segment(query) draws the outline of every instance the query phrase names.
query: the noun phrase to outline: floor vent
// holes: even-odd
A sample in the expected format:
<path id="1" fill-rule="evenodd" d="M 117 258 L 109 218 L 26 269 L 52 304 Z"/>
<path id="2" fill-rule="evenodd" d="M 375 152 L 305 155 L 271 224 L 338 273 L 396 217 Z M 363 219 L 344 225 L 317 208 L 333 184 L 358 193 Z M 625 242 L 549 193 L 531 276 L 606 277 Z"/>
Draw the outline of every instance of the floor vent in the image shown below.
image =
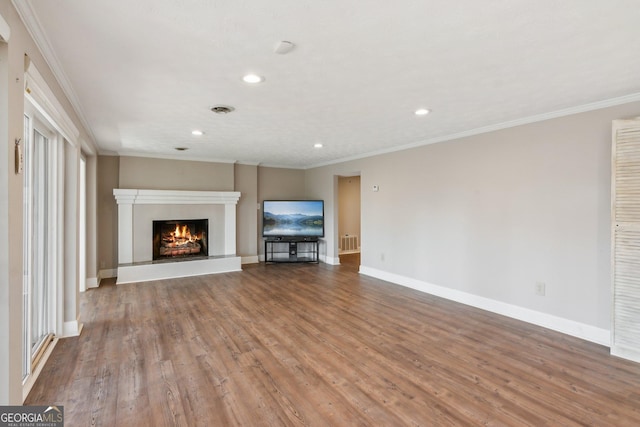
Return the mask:
<path id="1" fill-rule="evenodd" d="M 340 237 L 339 253 L 356 253 L 360 252 L 359 240 L 357 235 L 344 235 Z"/>

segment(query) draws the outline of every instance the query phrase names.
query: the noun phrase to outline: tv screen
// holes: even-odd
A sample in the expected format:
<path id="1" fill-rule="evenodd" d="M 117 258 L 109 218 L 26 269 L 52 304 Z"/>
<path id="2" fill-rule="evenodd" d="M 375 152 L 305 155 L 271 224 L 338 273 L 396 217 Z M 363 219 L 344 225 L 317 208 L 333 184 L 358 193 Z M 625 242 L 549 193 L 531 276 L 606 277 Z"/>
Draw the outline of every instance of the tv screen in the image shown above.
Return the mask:
<path id="1" fill-rule="evenodd" d="M 265 200 L 263 203 L 263 237 L 324 237 L 324 202 L 320 200 L 286 201 L 282 200 Z"/>

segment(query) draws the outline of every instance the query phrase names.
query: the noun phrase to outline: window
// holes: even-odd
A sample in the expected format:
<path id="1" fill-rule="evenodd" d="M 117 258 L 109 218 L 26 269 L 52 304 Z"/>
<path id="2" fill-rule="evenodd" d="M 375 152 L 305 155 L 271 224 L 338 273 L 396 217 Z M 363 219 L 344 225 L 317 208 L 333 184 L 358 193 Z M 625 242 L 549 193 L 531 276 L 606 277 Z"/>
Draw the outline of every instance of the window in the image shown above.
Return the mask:
<path id="1" fill-rule="evenodd" d="M 59 285 L 55 272 L 58 261 L 57 250 L 56 215 L 57 181 L 55 177 L 57 172 L 56 151 L 57 135 L 37 117 L 36 113 L 30 111 L 25 114 L 24 145 L 24 156 L 25 162 L 23 176 L 24 184 L 23 235 L 24 239 L 23 266 L 23 380 L 27 379 L 40 356 L 55 333 L 56 293 Z"/>

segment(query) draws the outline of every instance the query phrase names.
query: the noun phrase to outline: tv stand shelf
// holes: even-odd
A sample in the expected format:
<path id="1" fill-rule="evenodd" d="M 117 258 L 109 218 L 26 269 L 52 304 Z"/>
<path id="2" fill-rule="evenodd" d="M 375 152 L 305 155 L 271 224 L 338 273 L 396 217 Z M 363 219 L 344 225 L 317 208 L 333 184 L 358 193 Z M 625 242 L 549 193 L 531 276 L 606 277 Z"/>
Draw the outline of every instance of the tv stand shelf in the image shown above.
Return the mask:
<path id="1" fill-rule="evenodd" d="M 279 240 L 270 239 L 265 241 L 265 262 L 268 263 L 319 263 L 319 242 L 317 238 L 284 238 Z"/>

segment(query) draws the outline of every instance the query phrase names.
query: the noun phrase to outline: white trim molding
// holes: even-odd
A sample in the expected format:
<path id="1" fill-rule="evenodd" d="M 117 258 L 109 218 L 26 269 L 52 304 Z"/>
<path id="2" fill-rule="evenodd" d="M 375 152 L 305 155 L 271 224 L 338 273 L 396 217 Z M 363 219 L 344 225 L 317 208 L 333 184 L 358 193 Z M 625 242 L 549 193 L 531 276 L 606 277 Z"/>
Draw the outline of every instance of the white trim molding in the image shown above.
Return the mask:
<path id="1" fill-rule="evenodd" d="M 640 101 L 640 92 L 630 94 L 618 97 L 576 106 L 550 112 L 522 118 L 500 123 L 428 139 L 404 145 L 346 157 L 303 167 L 303 169 L 311 169 L 376 156 L 442 142 L 450 141 L 491 132 L 543 121 L 567 116 L 611 107 L 628 103 Z"/>
<path id="2" fill-rule="evenodd" d="M 92 288 L 96 288 L 99 286 L 99 282 L 98 277 L 87 277 L 86 280 L 86 288 L 88 289 Z"/>
<path id="3" fill-rule="evenodd" d="M 0 41 L 8 42 L 9 41 L 11 32 L 10 27 L 6 21 L 2 16 L 0 13 Z"/>
<path id="4" fill-rule="evenodd" d="M 165 190 L 125 189 L 114 189 L 113 193 L 116 199 L 118 205 L 137 204 L 231 204 L 236 205 L 241 195 L 240 192 L 197 191 Z"/>
<path id="5" fill-rule="evenodd" d="M 12 0 L 12 3 L 19 15 L 29 33 L 39 49 L 57 81 L 76 113 L 82 125 L 93 141 L 97 141 L 87 119 L 79 99 L 53 48 L 49 39 L 32 5 L 30 0 Z"/>
<path id="6" fill-rule="evenodd" d="M 359 270 L 360 274 L 373 277 L 443 298 L 519 320 L 579 338 L 606 346 L 610 346 L 610 331 L 582 323 L 499 301 L 479 296 L 453 289 L 428 283 L 423 281 L 361 265 Z"/>
<path id="7" fill-rule="evenodd" d="M 259 256 L 255 255 L 256 256 L 245 256 L 241 257 L 241 263 L 244 264 L 253 264 L 261 262 Z"/>
<path id="8" fill-rule="evenodd" d="M 320 255 L 319 259 L 323 262 L 330 265 L 340 265 L 340 258 L 338 257 L 330 257 L 326 255 Z"/>
<path id="9" fill-rule="evenodd" d="M 98 287 L 103 279 L 113 278 L 117 277 L 117 269 L 100 269 L 98 273 Z"/>
<path id="10" fill-rule="evenodd" d="M 74 146 L 78 143 L 79 131 L 42 76 L 35 66 L 29 62 L 25 75 L 25 96 L 34 106 L 69 143 Z"/>
<path id="11" fill-rule="evenodd" d="M 62 336 L 59 338 L 65 338 L 79 336 L 81 333 L 83 325 L 76 318 L 76 320 L 64 322 Z"/>

